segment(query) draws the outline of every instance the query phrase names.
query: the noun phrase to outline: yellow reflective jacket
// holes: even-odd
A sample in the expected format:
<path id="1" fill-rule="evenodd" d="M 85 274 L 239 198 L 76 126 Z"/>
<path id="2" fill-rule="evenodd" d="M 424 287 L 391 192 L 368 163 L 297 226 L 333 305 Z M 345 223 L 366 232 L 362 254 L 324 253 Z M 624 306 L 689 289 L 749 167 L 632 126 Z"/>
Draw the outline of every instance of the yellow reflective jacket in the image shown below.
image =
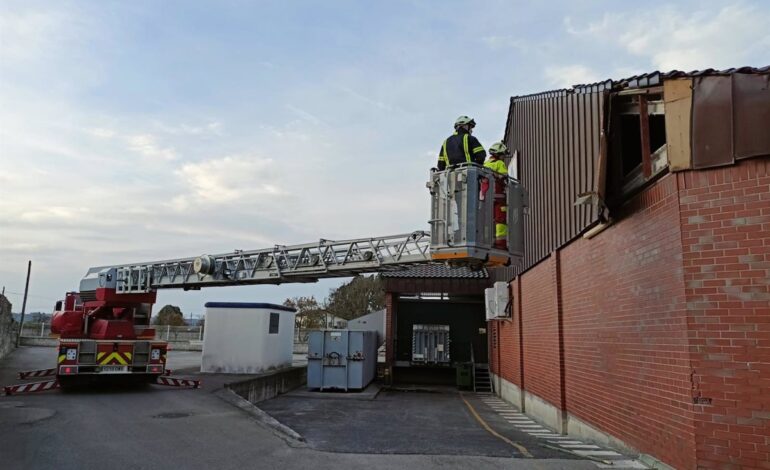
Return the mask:
<path id="1" fill-rule="evenodd" d="M 504 161 L 499 159 L 495 160 L 488 159 L 484 164 L 484 167 L 488 168 L 495 172 L 500 174 L 507 175 L 508 171 L 507 167 Z"/>

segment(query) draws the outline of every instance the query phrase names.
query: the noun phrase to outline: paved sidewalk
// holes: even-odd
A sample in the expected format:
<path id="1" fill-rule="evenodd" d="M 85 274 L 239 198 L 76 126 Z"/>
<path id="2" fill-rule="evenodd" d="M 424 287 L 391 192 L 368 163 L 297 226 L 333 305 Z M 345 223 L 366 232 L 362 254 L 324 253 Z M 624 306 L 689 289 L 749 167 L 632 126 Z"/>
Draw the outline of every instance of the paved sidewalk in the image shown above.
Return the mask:
<path id="1" fill-rule="evenodd" d="M 489 393 L 478 393 L 474 396 L 483 408 L 498 416 L 497 426 L 505 432 L 511 433 L 511 429 L 531 435 L 540 440 L 540 445 L 548 448 L 559 449 L 567 455 L 585 457 L 591 459 L 598 468 L 609 468 L 621 470 L 632 469 L 643 469 L 648 468 L 632 456 L 624 455 L 614 450 L 591 443 L 587 443 L 569 436 L 562 435 L 536 422 L 526 415 L 520 412 L 517 408 L 494 395 Z"/>

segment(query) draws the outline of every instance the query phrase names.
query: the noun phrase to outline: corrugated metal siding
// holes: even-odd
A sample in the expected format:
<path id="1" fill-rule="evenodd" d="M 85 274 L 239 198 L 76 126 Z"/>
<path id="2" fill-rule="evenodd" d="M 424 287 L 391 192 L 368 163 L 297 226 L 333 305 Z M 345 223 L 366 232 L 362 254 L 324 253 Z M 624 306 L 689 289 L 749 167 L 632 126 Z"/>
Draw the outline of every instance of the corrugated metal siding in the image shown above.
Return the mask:
<path id="1" fill-rule="evenodd" d="M 492 273 L 493 279 L 509 279 L 519 271 L 525 270 L 546 257 L 549 253 L 573 239 L 596 220 L 598 215 L 595 207 L 573 206 L 578 194 L 595 190 L 594 185 L 600 148 L 600 117 L 604 110 L 605 93 L 600 91 L 580 93 L 574 93 L 562 90 L 541 94 L 512 98 L 506 132 L 506 145 L 519 153 L 519 176 L 522 183 L 529 192 L 530 213 L 525 219 L 525 254 L 523 266 L 516 268 L 508 268 Z"/>
<path id="2" fill-rule="evenodd" d="M 734 92 L 734 137 L 735 141 L 734 150 L 736 159 L 748 158 L 770 154 L 770 74 L 735 74 L 733 78 Z"/>
<path id="3" fill-rule="evenodd" d="M 694 78 L 693 83 L 692 147 L 693 168 L 698 169 L 708 168 L 726 165 L 734 163 L 733 143 L 732 98 L 732 76 L 709 76 Z"/>
<path id="4" fill-rule="evenodd" d="M 761 156 L 770 154 L 770 73 L 748 74 L 736 73 L 731 75 L 697 77 L 693 79 L 692 127 L 692 160 L 694 169 L 701 169 L 733 164 L 738 159 Z"/>

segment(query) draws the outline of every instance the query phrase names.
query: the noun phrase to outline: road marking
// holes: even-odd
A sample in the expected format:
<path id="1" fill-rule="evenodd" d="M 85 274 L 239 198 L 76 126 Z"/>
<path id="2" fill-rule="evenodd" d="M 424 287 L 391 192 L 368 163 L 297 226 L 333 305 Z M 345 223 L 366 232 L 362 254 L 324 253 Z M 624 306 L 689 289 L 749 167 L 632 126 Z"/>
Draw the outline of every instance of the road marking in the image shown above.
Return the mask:
<path id="1" fill-rule="evenodd" d="M 465 397 L 461 392 L 460 396 L 461 398 L 475 418 L 489 433 L 507 443 L 518 450 L 524 457 L 529 458 L 533 458 L 532 454 L 527 450 L 527 448 L 520 444 L 512 441 L 504 436 L 501 435 L 492 429 L 479 415 L 471 404 Z"/>
<path id="2" fill-rule="evenodd" d="M 623 456 L 618 453 L 613 451 L 603 450 L 573 450 L 573 452 L 583 456 L 594 456 L 598 457 L 611 456 Z"/>
<path id="3" fill-rule="evenodd" d="M 513 425 L 518 431 L 525 432 L 534 437 L 545 440 L 549 443 L 555 444 L 566 452 L 589 459 L 593 459 L 597 467 L 605 469 L 645 469 L 646 467 L 638 461 L 626 459 L 620 460 L 606 460 L 605 457 L 626 457 L 617 452 L 603 449 L 597 445 L 584 443 L 569 436 L 561 435 L 540 425 L 521 412 L 515 407 L 501 400 L 488 395 L 479 399 L 507 422 Z M 461 393 L 461 397 L 479 423 L 489 432 L 509 444 L 515 447 L 527 457 L 532 458 L 531 454 L 520 444 L 508 439 L 491 429 Z"/>

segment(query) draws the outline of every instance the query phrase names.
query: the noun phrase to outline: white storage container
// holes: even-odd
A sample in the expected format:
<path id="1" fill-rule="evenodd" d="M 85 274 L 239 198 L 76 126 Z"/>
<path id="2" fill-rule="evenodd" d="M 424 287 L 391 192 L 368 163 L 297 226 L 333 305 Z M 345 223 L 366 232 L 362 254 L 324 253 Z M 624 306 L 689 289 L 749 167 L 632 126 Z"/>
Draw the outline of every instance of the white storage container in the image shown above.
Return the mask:
<path id="1" fill-rule="evenodd" d="M 295 318 L 295 310 L 285 306 L 266 303 L 208 302 L 206 308 L 201 371 L 215 373 L 256 374 L 291 366 L 292 361 Z"/>

